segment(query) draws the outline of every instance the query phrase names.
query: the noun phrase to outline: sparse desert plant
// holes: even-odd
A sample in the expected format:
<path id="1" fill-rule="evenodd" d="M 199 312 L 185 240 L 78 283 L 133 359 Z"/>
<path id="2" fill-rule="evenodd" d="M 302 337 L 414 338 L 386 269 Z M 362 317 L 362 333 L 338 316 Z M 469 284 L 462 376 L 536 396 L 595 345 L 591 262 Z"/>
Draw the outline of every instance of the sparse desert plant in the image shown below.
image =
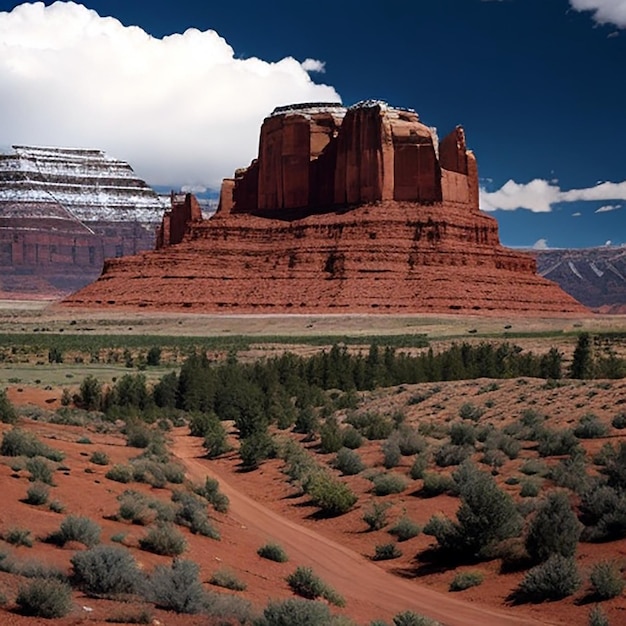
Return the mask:
<path id="1" fill-rule="evenodd" d="M 428 445 L 424 437 L 419 433 L 417 429 L 407 424 L 401 424 L 396 432 L 397 440 L 402 456 L 409 456 L 422 453 L 427 449 Z"/>
<path id="2" fill-rule="evenodd" d="M 131 490 L 127 490 L 118 496 L 119 506 L 117 517 L 120 519 L 132 522 L 133 524 L 144 525 L 148 525 L 156 520 L 157 514 L 156 510 L 150 507 L 147 498 L 138 492 Z"/>
<path id="3" fill-rule="evenodd" d="M 218 480 L 207 476 L 204 484 L 194 488 L 194 492 L 207 500 L 217 512 L 227 513 L 229 505 L 229 500 L 227 496 L 220 491 Z"/>
<path id="4" fill-rule="evenodd" d="M 425 471 L 428 466 L 429 461 L 429 457 L 427 453 L 420 453 L 415 456 L 409 472 L 410 477 L 415 480 L 423 478 Z"/>
<path id="5" fill-rule="evenodd" d="M 453 423 L 450 427 L 450 443 L 457 446 L 462 445 L 469 445 L 473 446 L 475 444 L 477 437 L 476 425 L 462 421 Z"/>
<path id="6" fill-rule="evenodd" d="M 159 607 L 179 613 L 191 614 L 201 612 L 205 605 L 206 596 L 199 579 L 199 566 L 190 560 L 174 559 L 171 565 L 158 565 L 148 579 L 145 593 L 147 598 Z"/>
<path id="7" fill-rule="evenodd" d="M 596 605 L 589 611 L 588 620 L 588 626 L 610 626 L 610 622 L 604 612 L 600 606 Z"/>
<path id="8" fill-rule="evenodd" d="M 6 542 L 13 545 L 18 546 L 32 547 L 33 541 L 30 530 L 23 528 L 14 527 L 9 529 L 4 535 L 3 537 Z"/>
<path id="9" fill-rule="evenodd" d="M 615 415 L 612 419 L 612 426 L 617 429 L 621 430 L 626 428 L 626 411 L 622 411 Z"/>
<path id="10" fill-rule="evenodd" d="M 50 491 L 49 486 L 43 483 L 36 482 L 28 488 L 25 502 L 32 505 L 38 505 L 45 504 L 48 500 L 49 495 Z"/>
<path id="11" fill-rule="evenodd" d="M 388 543 L 380 544 L 375 546 L 375 553 L 372 559 L 376 561 L 396 559 L 402 556 L 402 552 L 393 541 Z"/>
<path id="12" fill-rule="evenodd" d="M 464 403 L 459 410 L 459 416 L 463 419 L 470 420 L 475 422 L 478 421 L 484 412 L 481 408 L 476 406 L 471 403 Z"/>
<path id="13" fill-rule="evenodd" d="M 396 521 L 396 522 L 388 531 L 389 533 L 397 538 L 398 542 L 406 541 L 418 535 L 421 531 L 420 526 L 415 522 L 406 516 L 404 515 Z"/>
<path id="14" fill-rule="evenodd" d="M 366 523 L 370 531 L 374 531 L 382 529 L 387 523 L 387 514 L 390 504 L 388 503 L 373 503 L 363 514 L 362 518 Z"/>
<path id="15" fill-rule="evenodd" d="M 75 580 L 86 593 L 93 595 L 133 593 L 137 590 L 141 580 L 141 575 L 136 563 L 130 551 L 120 546 L 100 545 L 85 551 L 78 551 L 71 559 Z"/>
<path id="16" fill-rule="evenodd" d="M 144 607 L 126 610 L 122 610 L 113 614 L 106 618 L 106 623 L 129 624 L 137 624 L 148 625 L 154 623 L 154 616 L 150 607 Z"/>
<path id="17" fill-rule="evenodd" d="M 607 600 L 618 596 L 623 593 L 625 585 L 624 579 L 621 571 L 619 567 L 615 562 L 609 561 L 601 561 L 593 565 L 590 575 L 590 582 L 593 595 L 600 600 Z"/>
<path id="18" fill-rule="evenodd" d="M 392 435 L 382 443 L 381 447 L 383 454 L 383 464 L 386 469 L 390 469 L 397 466 L 401 459 L 401 451 L 396 438 Z"/>
<path id="19" fill-rule="evenodd" d="M 52 512 L 57 513 L 61 513 L 65 512 L 65 505 L 59 501 L 58 500 L 54 500 L 49 503 L 49 508 Z"/>
<path id="20" fill-rule="evenodd" d="M 244 591 L 247 587 L 246 583 L 239 579 L 234 572 L 226 568 L 220 568 L 214 572 L 209 581 L 210 584 L 236 591 Z"/>
<path id="21" fill-rule="evenodd" d="M 515 594 L 522 601 L 540 602 L 546 600 L 558 600 L 573 594 L 580 587 L 581 579 L 575 561 L 572 557 L 565 557 L 558 554 L 553 554 L 544 562 L 532 568 L 522 580 Z"/>
<path id="22" fill-rule="evenodd" d="M 263 611 L 263 616 L 254 622 L 255 626 L 327 626 L 333 623 L 331 614 L 327 605 L 324 602 L 308 600 L 300 598 L 291 598 L 284 600 L 271 601 Z"/>
<path id="23" fill-rule="evenodd" d="M 361 458 L 358 453 L 351 449 L 344 447 L 339 450 L 334 460 L 333 465 L 342 472 L 343 475 L 356 475 L 365 469 L 365 466 Z"/>
<path id="24" fill-rule="evenodd" d="M 594 413 L 587 413 L 581 417 L 578 424 L 574 430 L 574 435 L 577 437 L 586 439 L 603 437 L 607 435 L 609 430 L 608 426 L 601 421 Z"/>
<path id="25" fill-rule="evenodd" d="M 107 454 L 102 451 L 98 450 L 93 452 L 90 458 L 90 462 L 95 464 L 104 466 L 109 464 L 110 460 Z"/>
<path id="26" fill-rule="evenodd" d="M 534 475 L 545 476 L 548 474 L 549 470 L 545 462 L 538 459 L 529 459 L 523 463 L 519 470 L 524 474 L 529 475 Z"/>
<path id="27" fill-rule="evenodd" d="M 342 442 L 344 447 L 353 450 L 359 448 L 363 443 L 363 437 L 357 429 L 350 425 L 342 430 Z"/>
<path id="28" fill-rule="evenodd" d="M 393 618 L 393 626 L 442 626 L 439 622 L 425 616 L 416 613 L 412 611 L 405 611 L 395 615 Z"/>
<path id="29" fill-rule="evenodd" d="M 459 465 L 469 458 L 474 451 L 474 447 L 469 445 L 464 445 L 444 444 L 435 452 L 434 457 L 435 463 L 440 467 L 447 467 L 455 465 Z"/>
<path id="30" fill-rule="evenodd" d="M 270 542 L 262 546 L 257 550 L 257 554 L 263 558 L 277 562 L 282 563 L 288 561 L 288 556 L 285 550 L 278 544 Z"/>
<path id="31" fill-rule="evenodd" d="M 50 619 L 63 617 L 70 612 L 72 606 L 71 589 L 67 584 L 51 578 L 33 580 L 19 589 L 16 602 L 21 612 L 25 615 Z"/>
<path id="32" fill-rule="evenodd" d="M 445 493 L 454 493 L 457 489 L 456 484 L 452 477 L 448 474 L 443 474 L 436 472 L 425 472 L 423 476 L 423 484 L 421 494 L 425 497 L 433 497 Z"/>
<path id="33" fill-rule="evenodd" d="M 44 483 L 49 485 L 53 485 L 53 469 L 45 459 L 40 457 L 36 457 L 30 458 L 26 461 L 26 469 L 30 472 L 29 480 L 32 482 L 37 482 Z"/>
<path id="34" fill-rule="evenodd" d="M 175 513 L 175 523 L 186 526 L 195 534 L 199 534 L 214 539 L 219 540 L 220 536 L 218 531 L 210 522 L 204 502 L 195 495 L 184 491 L 174 492 L 172 497 L 173 501 L 177 503 L 178 507 Z"/>
<path id="35" fill-rule="evenodd" d="M 303 566 L 298 566 L 294 572 L 287 576 L 286 580 L 292 590 L 299 595 L 310 600 L 314 600 L 320 597 L 325 599 L 329 602 L 338 606 L 343 606 L 345 602 L 334 590 L 327 585 L 313 572 L 312 568 Z"/>
<path id="36" fill-rule="evenodd" d="M 554 456 L 567 455 L 571 454 L 580 448 L 580 443 L 574 432 L 568 429 L 556 430 L 543 429 L 538 438 L 538 448 L 539 455 L 543 457 L 550 456 Z"/>
<path id="37" fill-rule="evenodd" d="M 74 541 L 83 544 L 88 547 L 92 547 L 98 544 L 100 540 L 101 528 L 98 524 L 89 518 L 81 516 L 69 515 L 61 522 L 59 530 L 51 534 L 48 538 L 49 541 L 63 547 L 66 543 Z"/>
<path id="38" fill-rule="evenodd" d="M 182 534 L 173 526 L 167 523 L 159 523 L 149 529 L 146 535 L 139 540 L 140 547 L 145 550 L 157 554 L 167 556 L 177 556 L 183 553 L 186 548 L 186 542 Z"/>
<path id="39" fill-rule="evenodd" d="M 483 573 L 478 571 L 464 571 L 456 574 L 450 584 L 449 590 L 454 592 L 457 591 L 462 591 L 475 586 L 482 584 L 484 577 Z"/>
<path id="40" fill-rule="evenodd" d="M 401 493 L 407 487 L 407 481 L 402 475 L 390 473 L 383 473 L 374 477 L 373 481 L 373 490 L 376 496 L 382 496 Z"/>
<path id="41" fill-rule="evenodd" d="M 329 515 L 340 515 L 346 512 L 352 508 L 358 499 L 356 495 L 349 487 L 328 473 L 323 471 L 317 471 L 310 476 L 306 486 L 306 491 L 311 497 L 314 503 L 322 509 L 322 511 Z"/>
<path id="42" fill-rule="evenodd" d="M 17 414 L 14 408 L 8 398 L 5 390 L 0 389 L 0 422 L 10 424 L 14 424 L 17 420 Z"/>
<path id="43" fill-rule="evenodd" d="M 0 455 L 7 456 L 25 456 L 30 458 L 38 456 L 42 456 L 50 460 L 60 462 L 64 457 L 63 453 L 57 450 L 52 449 L 39 440 L 35 435 L 19 428 L 14 428 L 4 433 L 0 447 Z"/>
<path id="44" fill-rule="evenodd" d="M 541 486 L 541 482 L 537 479 L 530 479 L 528 478 L 521 481 L 520 486 L 520 496 L 525 498 L 528 497 L 534 497 L 538 496 Z"/>
<path id="45" fill-rule="evenodd" d="M 133 469 L 130 465 L 117 464 L 112 467 L 106 472 L 105 477 L 111 480 L 125 484 L 131 482 L 134 478 L 134 474 Z"/>

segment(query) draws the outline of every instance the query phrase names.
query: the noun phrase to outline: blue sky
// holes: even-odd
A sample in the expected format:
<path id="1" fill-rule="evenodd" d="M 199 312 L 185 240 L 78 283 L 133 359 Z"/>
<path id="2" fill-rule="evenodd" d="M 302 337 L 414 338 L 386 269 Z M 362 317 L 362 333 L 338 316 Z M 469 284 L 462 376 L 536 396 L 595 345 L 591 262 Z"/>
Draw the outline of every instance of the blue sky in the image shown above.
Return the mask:
<path id="1" fill-rule="evenodd" d="M 416 109 L 423 121 L 445 134 L 459 123 L 465 127 L 468 143 L 477 155 L 483 190 L 481 207 L 499 220 L 502 243 L 512 246 L 577 247 L 626 244 L 626 0 L 395 0 L 273 1 L 241 0 L 237 2 L 86 0 L 81 5 L 45 2 L 31 7 L 0 0 L 0 146 L 29 143 L 98 147 L 126 160 L 153 185 L 215 186 L 236 167 L 247 165 L 255 153 L 260 122 L 274 106 L 295 101 L 341 99 L 346 105 L 373 97 Z"/>

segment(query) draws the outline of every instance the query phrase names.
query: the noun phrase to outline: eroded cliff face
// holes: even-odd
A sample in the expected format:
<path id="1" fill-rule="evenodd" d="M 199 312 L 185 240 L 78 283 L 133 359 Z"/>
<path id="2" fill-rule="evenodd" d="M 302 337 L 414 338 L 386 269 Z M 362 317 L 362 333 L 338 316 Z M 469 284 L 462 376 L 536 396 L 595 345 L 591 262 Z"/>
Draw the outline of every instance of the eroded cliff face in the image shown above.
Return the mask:
<path id="1" fill-rule="evenodd" d="M 280 108 L 266 119 L 261 130 L 258 159 L 223 184 L 218 213 L 206 222 L 184 218 L 186 229 L 182 242 L 126 259 L 108 260 L 101 278 L 66 301 L 73 306 L 122 306 L 233 312 L 508 312 L 551 314 L 583 312 L 583 307 L 551 282 L 537 276 L 534 259 L 500 246 L 496 221 L 478 210 L 478 177 L 475 157 L 467 149 L 463 129 L 456 128 L 440 142 L 434 130 L 421 123 L 415 111 L 392 108 L 381 102 L 366 102 L 347 109 L 334 105 L 306 105 Z"/>
<path id="2" fill-rule="evenodd" d="M 74 291 L 96 279 L 102 269 L 105 258 L 133 254 L 153 247 L 155 230 L 163 215 L 164 207 L 153 190 L 137 177 L 128 164 L 109 157 L 99 150 L 81 150 L 14 146 L 14 154 L 0 155 L 0 292 L 3 297 L 51 297 Z"/>

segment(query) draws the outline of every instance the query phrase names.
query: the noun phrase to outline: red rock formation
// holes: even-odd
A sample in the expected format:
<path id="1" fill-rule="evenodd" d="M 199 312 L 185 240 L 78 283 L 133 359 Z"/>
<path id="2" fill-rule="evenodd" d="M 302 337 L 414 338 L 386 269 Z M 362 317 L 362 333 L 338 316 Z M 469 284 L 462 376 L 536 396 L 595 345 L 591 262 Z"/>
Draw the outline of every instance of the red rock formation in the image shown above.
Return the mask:
<path id="1" fill-rule="evenodd" d="M 346 110 L 337 106 L 307 105 L 277 110 L 262 126 L 258 160 L 223 183 L 218 212 L 211 220 L 193 222 L 186 219 L 187 231 L 181 243 L 130 258 L 107 261 L 102 278 L 66 301 L 75 306 L 129 306 L 238 312 L 421 312 L 483 311 L 563 314 L 586 310 L 552 283 L 536 275 L 535 261 L 529 256 L 503 248 L 499 243 L 497 221 L 479 211 L 476 160 L 466 148 L 463 130 L 458 127 L 439 144 L 435 132 L 421 123 L 413 111 L 391 108 L 380 102 L 367 102 Z"/>
<path id="2" fill-rule="evenodd" d="M 179 194 L 171 192 L 171 208 L 164 214 L 161 225 L 157 228 L 156 237 L 156 250 L 180 243 L 183 239 L 185 235 L 191 227 L 193 223 L 199 222 L 203 220 L 201 208 L 195 197 L 191 193 Z"/>

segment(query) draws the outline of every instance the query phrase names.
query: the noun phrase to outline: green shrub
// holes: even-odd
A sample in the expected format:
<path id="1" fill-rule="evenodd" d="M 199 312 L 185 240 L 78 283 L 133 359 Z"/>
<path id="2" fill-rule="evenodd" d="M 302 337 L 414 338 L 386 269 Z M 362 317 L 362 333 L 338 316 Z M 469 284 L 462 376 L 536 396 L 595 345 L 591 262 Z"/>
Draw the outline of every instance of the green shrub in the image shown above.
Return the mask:
<path id="1" fill-rule="evenodd" d="M 578 424 L 574 430 L 574 435 L 579 438 L 597 438 L 606 436 L 608 434 L 609 430 L 608 426 L 599 420 L 599 419 L 594 413 L 587 413 L 581 417 Z"/>
<path id="2" fill-rule="evenodd" d="M 49 508 L 52 512 L 57 513 L 61 513 L 65 512 L 65 506 L 61 502 L 57 500 L 54 500 L 49 503 Z"/>
<path id="3" fill-rule="evenodd" d="M 228 497 L 219 490 L 219 480 L 210 477 L 206 477 L 204 485 L 194 488 L 194 492 L 207 500 L 217 512 L 224 513 L 228 511 L 229 503 Z"/>
<path id="4" fill-rule="evenodd" d="M 175 515 L 175 523 L 186 526 L 195 534 L 199 534 L 214 539 L 219 540 L 220 536 L 218 531 L 211 523 L 208 517 L 206 507 L 203 502 L 198 497 L 193 494 L 185 492 L 175 492 L 172 498 L 178 505 Z"/>
<path id="5" fill-rule="evenodd" d="M 459 416 L 463 419 L 474 421 L 478 421 L 484 412 L 481 408 L 477 407 L 471 403 L 464 403 L 460 408 L 459 412 Z"/>
<path id="6" fill-rule="evenodd" d="M 152 612 L 149 607 L 145 607 L 136 609 L 124 610 L 115 613 L 106 618 L 106 623 L 131 624 L 139 624 L 146 625 L 153 624 L 155 620 Z"/>
<path id="7" fill-rule="evenodd" d="M 288 561 L 288 556 L 285 550 L 279 544 L 273 543 L 267 543 L 259 548 L 256 553 L 263 558 L 277 562 L 282 563 Z"/>
<path id="8" fill-rule="evenodd" d="M 31 535 L 31 531 L 27 529 L 14 527 L 9 529 L 3 536 L 4 540 L 8 543 L 17 546 L 21 546 L 32 547 L 33 543 L 33 539 Z"/>
<path id="9" fill-rule="evenodd" d="M 139 544 L 142 549 L 157 554 L 167 556 L 179 556 L 186 548 L 186 542 L 182 534 L 174 527 L 170 524 L 164 523 L 160 523 L 149 529 L 148 533 L 139 540 Z"/>
<path id="10" fill-rule="evenodd" d="M 458 572 L 450 584 L 449 590 L 454 592 L 458 591 L 462 591 L 475 586 L 479 586 L 484 580 L 483 572 L 473 571 Z"/>
<path id="11" fill-rule="evenodd" d="M 538 449 L 539 455 L 543 457 L 550 456 L 569 455 L 581 448 L 578 439 L 572 431 L 568 429 L 554 431 L 546 429 L 539 435 L 538 442 Z"/>
<path id="12" fill-rule="evenodd" d="M 415 480 L 423 478 L 425 471 L 428 466 L 429 461 L 429 457 L 427 453 L 416 454 L 410 469 L 409 472 L 410 477 Z"/>
<path id="13" fill-rule="evenodd" d="M 222 568 L 215 571 L 209 580 L 210 584 L 236 591 L 244 591 L 247 587 L 246 583 L 237 578 L 237 577 L 231 570 L 224 568 Z"/>
<path id="14" fill-rule="evenodd" d="M 105 452 L 101 451 L 94 451 L 90 458 L 90 462 L 95 464 L 104 466 L 109 464 L 110 460 L 108 456 Z"/>
<path id="15" fill-rule="evenodd" d="M 546 463 L 538 459 L 529 459 L 520 467 L 520 471 L 524 474 L 529 475 L 533 475 L 546 476 L 549 471 Z"/>
<path id="16" fill-rule="evenodd" d="M 580 587 L 581 579 L 575 561 L 572 557 L 565 557 L 558 554 L 553 554 L 544 562 L 536 566 L 529 571 L 519 585 L 515 595 L 521 600 L 539 602 L 546 600 L 558 600 L 573 594 Z"/>
<path id="17" fill-rule="evenodd" d="M 474 447 L 469 445 L 464 445 L 444 444 L 435 452 L 434 457 L 435 463 L 440 467 L 447 467 L 461 464 L 472 455 L 474 451 Z"/>
<path id="18" fill-rule="evenodd" d="M 588 622 L 588 626 L 611 626 L 608 619 L 600 606 L 595 606 L 589 611 Z"/>
<path id="19" fill-rule="evenodd" d="M 26 503 L 33 505 L 38 505 L 45 504 L 48 500 L 50 490 L 47 484 L 41 483 L 35 483 L 27 489 Z"/>
<path id="20" fill-rule="evenodd" d="M 42 442 L 33 434 L 18 428 L 14 428 L 4 433 L 0 447 L 0 455 L 7 456 L 25 456 L 30 458 L 38 456 L 42 456 L 53 461 L 61 461 L 64 457 L 63 453 L 47 446 Z"/>
<path id="21" fill-rule="evenodd" d="M 255 431 L 240 441 L 239 453 L 242 463 L 245 468 L 252 469 L 257 468 L 260 463 L 265 460 L 274 457 L 276 453 L 275 445 L 272 436 L 265 430 Z"/>
<path id="22" fill-rule="evenodd" d="M 48 539 L 53 543 L 62 546 L 69 542 L 75 541 L 83 544 L 88 547 L 92 547 L 99 543 L 101 532 L 101 527 L 91 519 L 82 516 L 68 515 L 61 523 L 59 530 L 51 534 Z"/>
<path id="23" fill-rule="evenodd" d="M 361 458 L 358 453 L 351 449 L 344 447 L 339 450 L 333 462 L 334 467 L 335 467 L 341 471 L 343 475 L 356 475 L 365 469 L 365 466 Z"/>
<path id="24" fill-rule="evenodd" d="M 387 512 L 390 505 L 387 503 L 382 504 L 380 503 L 373 503 L 363 514 L 362 518 L 366 523 L 370 531 L 381 530 L 387 523 Z"/>
<path id="25" fill-rule="evenodd" d="M 475 443 L 477 438 L 477 434 L 475 425 L 467 422 L 456 422 L 451 425 L 450 430 L 450 443 L 457 446 L 468 445 L 473 446 Z"/>
<path id="26" fill-rule="evenodd" d="M 390 469 L 397 466 L 401 459 L 401 453 L 400 448 L 396 439 L 390 437 L 382 443 L 381 447 L 383 454 L 383 464 L 386 469 Z"/>
<path id="27" fill-rule="evenodd" d="M 399 474 L 387 473 L 381 474 L 374 477 L 373 482 L 373 490 L 376 496 L 382 496 L 401 493 L 406 488 L 407 482 L 405 478 Z"/>
<path id="28" fill-rule="evenodd" d="M 338 606 L 343 606 L 346 602 L 333 589 L 329 587 L 313 572 L 312 568 L 303 566 L 298 566 L 295 571 L 286 577 L 286 580 L 292 590 L 303 597 L 309 599 L 314 600 L 320 597 L 325 599 L 329 602 Z"/>
<path id="29" fill-rule="evenodd" d="M 397 440 L 402 456 L 409 456 L 424 452 L 427 449 L 428 445 L 424 437 L 419 433 L 417 429 L 406 424 L 402 424 L 396 432 Z"/>
<path id="30" fill-rule="evenodd" d="M 371 413 L 357 414 L 350 417 L 347 421 L 359 431 L 364 436 L 369 440 L 378 440 L 387 439 L 393 430 L 394 425 L 392 421 L 380 414 Z"/>
<path id="31" fill-rule="evenodd" d="M 323 453 L 336 453 L 343 447 L 343 439 L 339 424 L 334 416 L 330 416 L 320 428 L 320 451 Z"/>
<path id="32" fill-rule="evenodd" d="M 454 493 L 457 489 L 456 484 L 452 477 L 447 474 L 443 474 L 435 472 L 425 472 L 423 476 L 423 484 L 421 494 L 425 497 L 433 497 L 445 493 Z"/>
<path id="33" fill-rule="evenodd" d="M 88 550 L 75 553 L 71 560 L 74 572 L 74 577 L 76 581 L 85 592 L 92 595 L 134 593 L 140 584 L 141 578 L 140 572 L 132 555 L 125 547 L 100 545 Z"/>
<path id="34" fill-rule="evenodd" d="M 199 568 L 194 562 L 180 559 L 174 559 L 171 565 L 158 565 L 148 579 L 146 593 L 147 598 L 157 606 L 164 609 L 187 614 L 197 613 L 203 610 L 205 603 L 206 596 L 199 579 Z"/>
<path id="35" fill-rule="evenodd" d="M 22 613 L 26 615 L 48 619 L 59 618 L 68 614 L 72 608 L 71 589 L 68 585 L 58 580 L 48 578 L 46 579 L 36 579 L 19 589 L 16 602 Z"/>
<path id="36" fill-rule="evenodd" d="M 13 424 L 17 422 L 17 414 L 14 408 L 8 399 L 7 395 L 5 390 L 0 389 L 0 422 L 9 424 Z"/>
<path id="37" fill-rule="evenodd" d="M 228 444 L 227 432 L 222 423 L 216 418 L 216 422 L 212 424 L 209 430 L 205 433 L 203 446 L 207 451 L 207 458 L 214 459 L 228 452 L 232 449 L 229 443 Z"/>
<path id="38" fill-rule="evenodd" d="M 376 561 L 385 560 L 389 560 L 393 559 L 398 558 L 402 556 L 402 552 L 395 543 L 391 542 L 390 543 L 375 545 L 375 553 L 372 559 Z"/>
<path id="39" fill-rule="evenodd" d="M 402 542 L 410 539 L 418 535 L 421 531 L 420 527 L 416 522 L 405 516 L 403 516 L 387 531 L 392 535 L 396 537 L 399 542 Z"/>
<path id="40" fill-rule="evenodd" d="M 600 561 L 593 566 L 590 576 L 590 581 L 593 595 L 600 600 L 607 600 L 619 596 L 623 593 L 625 585 L 621 570 L 615 562 L 607 561 Z"/>
<path id="41" fill-rule="evenodd" d="M 353 450 L 359 448 L 363 443 L 363 437 L 357 429 L 350 425 L 342 430 L 342 442 L 344 447 Z"/>
<path id="42" fill-rule="evenodd" d="M 621 430 L 626 428 L 626 411 L 622 411 L 614 416 L 612 420 L 612 426 L 617 429 Z"/>
<path id="43" fill-rule="evenodd" d="M 520 490 L 520 497 L 534 497 L 538 496 L 541 487 L 541 483 L 535 479 L 525 479 L 521 481 Z"/>
<path id="44" fill-rule="evenodd" d="M 261 618 L 255 621 L 255 626 L 329 626 L 332 622 L 332 618 L 328 606 L 320 601 L 314 601 L 297 598 L 290 598 L 286 600 L 276 601 L 270 601 L 265 609 Z"/>
<path id="45" fill-rule="evenodd" d="M 106 472 L 105 477 L 111 480 L 125 484 L 133 481 L 134 477 L 134 473 L 132 467 L 128 465 L 117 464 L 112 467 Z"/>
<path id="46" fill-rule="evenodd" d="M 395 615 L 393 619 L 393 626 L 441 626 L 440 623 L 432 619 L 410 611 L 405 611 Z"/>
<path id="47" fill-rule="evenodd" d="M 43 483 L 50 485 L 53 485 L 53 469 L 47 461 L 40 457 L 35 457 L 33 458 L 29 458 L 26 462 L 26 468 L 30 474 L 29 481 Z"/>
<path id="48" fill-rule="evenodd" d="M 331 515 L 340 515 L 345 513 L 352 508 L 358 499 L 356 495 L 349 487 L 328 473 L 323 471 L 319 471 L 312 474 L 306 485 L 306 490 L 316 505 L 321 508 L 324 513 Z"/>

